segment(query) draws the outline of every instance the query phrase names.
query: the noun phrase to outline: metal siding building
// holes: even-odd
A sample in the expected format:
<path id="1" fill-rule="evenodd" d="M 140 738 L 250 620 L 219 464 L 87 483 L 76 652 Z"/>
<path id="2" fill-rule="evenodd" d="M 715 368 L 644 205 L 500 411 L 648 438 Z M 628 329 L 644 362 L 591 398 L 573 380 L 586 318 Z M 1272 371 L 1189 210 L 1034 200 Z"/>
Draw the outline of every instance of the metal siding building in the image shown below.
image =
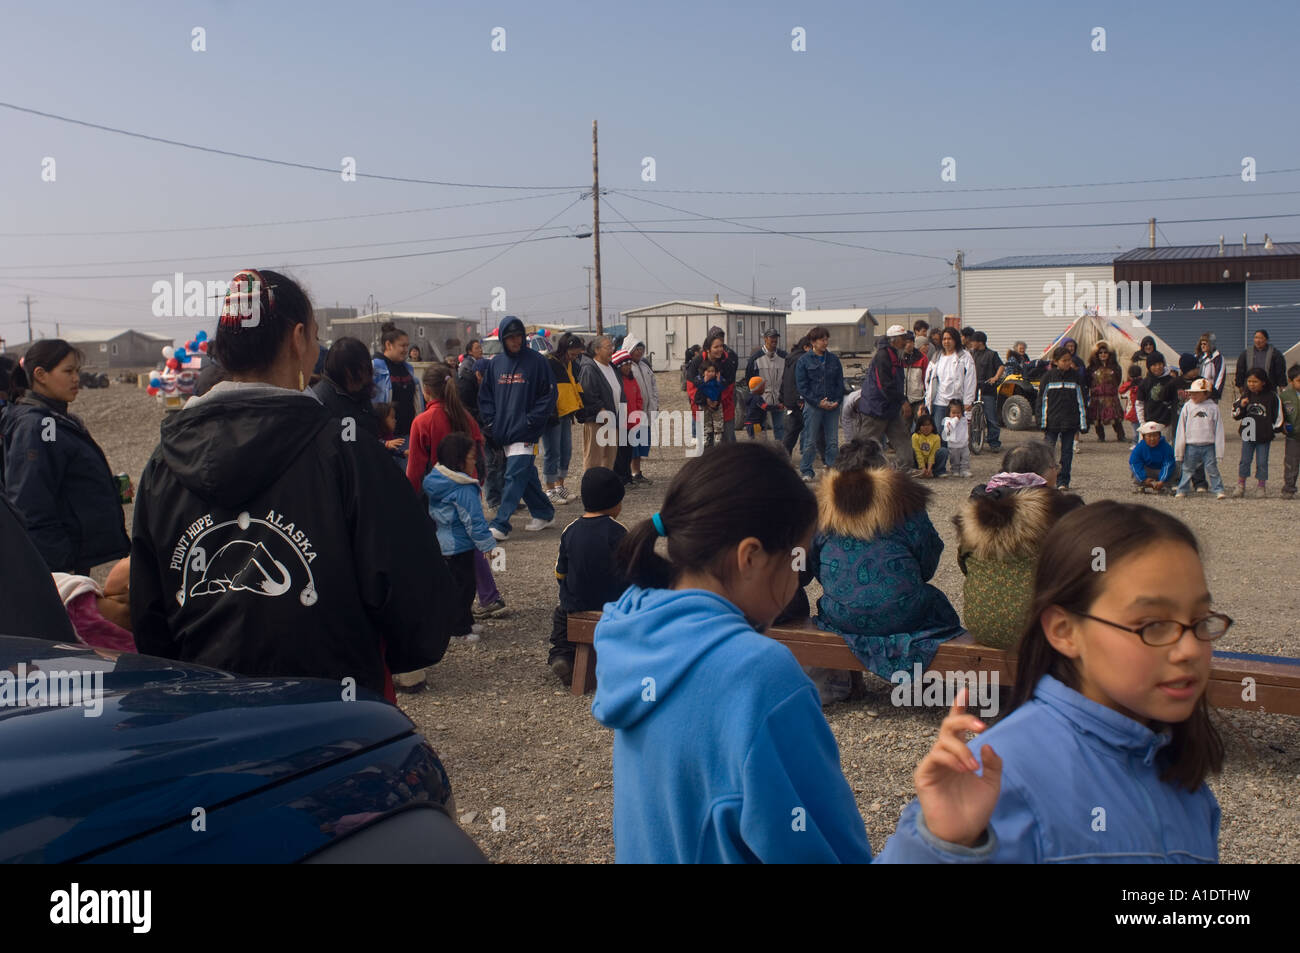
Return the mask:
<path id="1" fill-rule="evenodd" d="M 944 326 L 944 315 L 940 308 L 921 306 L 912 307 L 898 306 L 893 306 L 885 308 L 869 308 L 871 314 L 876 320 L 877 326 L 886 328 L 895 323 L 901 324 L 910 331 L 917 320 L 925 320 L 931 329 Z"/>
<path id="2" fill-rule="evenodd" d="M 965 267 L 960 275 L 962 311 L 959 322 L 985 332 L 988 336 L 988 347 L 1002 355 L 1018 340 L 1025 340 L 1029 354 L 1039 353 L 1080 315 L 1067 302 L 1063 314 L 1048 316 L 1044 312 L 1048 297 L 1045 285 L 1055 280 L 1066 286 L 1070 274 L 1074 285 L 1086 280 L 1095 283 L 1113 280 L 1112 252 L 1014 256 Z"/>
<path id="3" fill-rule="evenodd" d="M 838 354 L 867 354 L 875 349 L 875 329 L 881 323 L 868 308 L 824 309 L 791 312 L 787 318 L 787 327 L 792 340 L 797 340 L 818 325 L 823 326 L 830 332 L 829 348 Z M 782 346 L 788 350 L 792 342 L 782 340 Z"/>
<path id="4" fill-rule="evenodd" d="M 1272 345 L 1284 352 L 1300 340 L 1300 281 L 1247 281 L 1246 294 L 1248 304 L 1258 304 L 1262 306 L 1259 312 L 1246 311 L 1245 340 L 1250 340 L 1257 329 L 1267 330 Z"/>
<path id="5" fill-rule="evenodd" d="M 1208 332 L 1215 334 L 1217 345 L 1226 355 L 1238 353 L 1241 348 L 1244 308 L 1244 284 L 1197 284 L 1167 285 L 1153 284 L 1150 328 L 1179 352 L 1194 352 L 1200 334 Z M 1203 310 L 1192 310 L 1198 301 L 1203 305 Z M 1140 338 L 1141 328 L 1131 332 Z M 1166 355 L 1172 364 L 1176 364 L 1172 355 Z"/>
<path id="6" fill-rule="evenodd" d="M 438 361 L 443 359 L 444 342 L 449 338 L 455 338 L 463 343 L 471 337 L 480 337 L 476 323 L 457 316 L 433 313 L 407 312 L 378 312 L 373 314 L 350 318 L 334 319 L 328 323 L 329 343 L 343 336 L 356 337 L 368 346 L 373 353 L 379 351 L 382 324 L 391 322 L 408 334 L 411 346 L 419 346 L 423 360 L 428 361 L 431 353 Z"/>
<path id="7" fill-rule="evenodd" d="M 716 301 L 715 302 L 675 301 L 621 312 L 629 334 L 643 341 L 655 367 L 661 371 L 681 362 L 687 349 L 693 345 L 701 345 L 710 327 L 719 326 L 726 332 L 726 342 L 742 360 L 761 346 L 762 336 L 769 327 L 776 327 L 784 346 L 787 332 L 786 321 L 788 312 L 761 307 Z"/>
<path id="8" fill-rule="evenodd" d="M 120 368 L 142 368 L 156 366 L 163 360 L 161 351 L 164 346 L 174 345 L 174 339 L 165 335 L 128 329 L 94 329 L 90 330 L 67 330 L 60 338 L 75 346 L 83 354 L 83 369 L 97 371 Z M 6 352 L 15 357 L 24 354 L 32 342 L 23 342 L 12 346 Z"/>

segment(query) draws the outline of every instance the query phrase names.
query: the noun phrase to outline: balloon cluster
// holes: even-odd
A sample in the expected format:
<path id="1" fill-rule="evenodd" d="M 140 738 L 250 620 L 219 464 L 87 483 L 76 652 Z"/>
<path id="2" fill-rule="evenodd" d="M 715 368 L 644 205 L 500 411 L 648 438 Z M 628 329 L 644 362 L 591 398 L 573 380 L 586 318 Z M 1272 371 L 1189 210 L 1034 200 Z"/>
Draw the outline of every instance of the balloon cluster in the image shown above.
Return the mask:
<path id="1" fill-rule="evenodd" d="M 152 396 L 181 394 L 185 396 L 192 395 L 196 372 L 203 356 L 207 354 L 209 346 L 208 333 L 204 330 L 199 330 L 194 338 L 180 347 L 165 346 L 161 352 L 165 363 L 163 371 L 151 371 L 146 392 Z"/>

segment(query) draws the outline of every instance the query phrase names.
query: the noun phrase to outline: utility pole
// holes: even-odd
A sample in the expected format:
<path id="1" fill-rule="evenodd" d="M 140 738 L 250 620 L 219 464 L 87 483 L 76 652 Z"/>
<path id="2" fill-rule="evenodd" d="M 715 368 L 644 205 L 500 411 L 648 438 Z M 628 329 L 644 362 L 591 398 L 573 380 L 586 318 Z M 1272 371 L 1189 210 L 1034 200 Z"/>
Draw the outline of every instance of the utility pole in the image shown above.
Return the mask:
<path id="1" fill-rule="evenodd" d="M 588 329 L 591 330 L 592 326 L 592 278 L 593 266 L 584 266 L 584 270 L 588 271 L 588 280 L 587 284 L 588 300 L 587 306 L 588 324 Z"/>
<path id="2" fill-rule="evenodd" d="M 603 334 L 603 323 L 599 232 L 599 198 L 600 192 L 598 178 L 598 152 L 597 121 L 593 119 L 593 230 L 592 234 L 594 257 L 594 287 L 595 329 L 597 333 Z"/>
<path id="3" fill-rule="evenodd" d="M 962 280 L 963 258 L 963 251 L 957 250 L 955 260 L 955 268 L 957 275 L 957 315 L 960 323 L 963 319 L 962 314 Z"/>
<path id="4" fill-rule="evenodd" d="M 33 339 L 30 308 L 34 301 L 29 294 L 22 300 L 25 301 L 27 315 L 28 335 L 28 344 L 32 343 Z"/>

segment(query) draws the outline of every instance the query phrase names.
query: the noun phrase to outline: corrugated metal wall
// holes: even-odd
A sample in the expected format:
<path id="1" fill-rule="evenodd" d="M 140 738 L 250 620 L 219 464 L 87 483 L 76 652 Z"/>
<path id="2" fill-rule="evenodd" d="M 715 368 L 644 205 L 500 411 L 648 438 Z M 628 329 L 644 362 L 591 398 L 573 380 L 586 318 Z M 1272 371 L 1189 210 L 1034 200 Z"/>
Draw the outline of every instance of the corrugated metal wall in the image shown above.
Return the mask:
<path id="1" fill-rule="evenodd" d="M 1199 335 L 1207 332 L 1215 334 L 1218 348 L 1227 356 L 1239 353 L 1244 342 L 1244 284 L 1230 284 L 1154 285 L 1152 290 L 1153 306 L 1151 329 L 1180 353 L 1194 352 Z M 1204 306 L 1203 310 L 1192 310 L 1198 301 Z M 1140 337 L 1138 328 L 1132 332 Z"/>
<path id="2" fill-rule="evenodd" d="M 1247 312 L 1247 334 L 1253 336 L 1255 330 L 1261 328 L 1267 331 L 1272 345 L 1284 352 L 1300 340 L 1300 286 L 1300 281 L 1247 281 L 1248 304 L 1273 305 L 1258 312 Z"/>
<path id="3" fill-rule="evenodd" d="M 1066 306 L 1064 316 L 1045 316 L 1044 307 L 1047 296 L 1043 284 L 1056 280 L 1065 285 L 1068 271 L 1072 273 L 1076 284 L 1082 281 L 1102 282 L 1111 280 L 1113 270 L 1109 265 L 1069 268 L 1040 268 L 967 270 L 962 273 L 962 304 L 961 325 L 984 331 L 988 336 L 988 346 L 1002 355 L 1018 340 L 1025 340 L 1029 354 L 1038 354 L 1078 317 Z"/>

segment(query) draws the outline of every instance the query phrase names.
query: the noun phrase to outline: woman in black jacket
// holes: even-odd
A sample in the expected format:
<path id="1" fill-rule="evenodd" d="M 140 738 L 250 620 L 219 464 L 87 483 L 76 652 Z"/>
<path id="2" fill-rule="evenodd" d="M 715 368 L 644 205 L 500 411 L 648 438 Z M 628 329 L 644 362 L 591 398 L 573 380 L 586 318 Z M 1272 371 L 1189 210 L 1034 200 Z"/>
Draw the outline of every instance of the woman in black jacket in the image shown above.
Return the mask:
<path id="1" fill-rule="evenodd" d="M 333 343 L 326 354 L 322 377 L 311 389 L 332 414 L 341 420 L 353 419 L 359 429 L 379 440 L 379 422 L 371 402 L 373 387 L 373 367 L 367 346 L 357 338 L 343 337 Z"/>
<path id="2" fill-rule="evenodd" d="M 46 339 L 34 343 L 24 355 L 23 366 L 13 372 L 10 383 L 11 402 L 3 414 L 4 490 L 49 570 L 88 576 L 92 567 L 124 557 L 131 549 L 124 527 L 120 490 L 105 456 L 80 419 L 67 408 L 78 395 L 81 354 L 64 340 Z"/>
<path id="3" fill-rule="evenodd" d="M 445 651 L 451 582 L 432 524 L 405 478 L 378 443 L 359 428 L 350 429 L 304 387 L 317 357 L 316 324 L 309 298 L 295 282 L 279 273 L 248 271 L 235 275 L 212 346 L 230 377 L 162 423 L 160 443 L 144 469 L 135 506 L 130 582 L 132 630 L 141 653 L 196 662 L 250 676 L 306 676 L 334 680 L 344 690 L 359 685 L 393 698 L 389 674 L 412 672 L 437 662 Z"/>

